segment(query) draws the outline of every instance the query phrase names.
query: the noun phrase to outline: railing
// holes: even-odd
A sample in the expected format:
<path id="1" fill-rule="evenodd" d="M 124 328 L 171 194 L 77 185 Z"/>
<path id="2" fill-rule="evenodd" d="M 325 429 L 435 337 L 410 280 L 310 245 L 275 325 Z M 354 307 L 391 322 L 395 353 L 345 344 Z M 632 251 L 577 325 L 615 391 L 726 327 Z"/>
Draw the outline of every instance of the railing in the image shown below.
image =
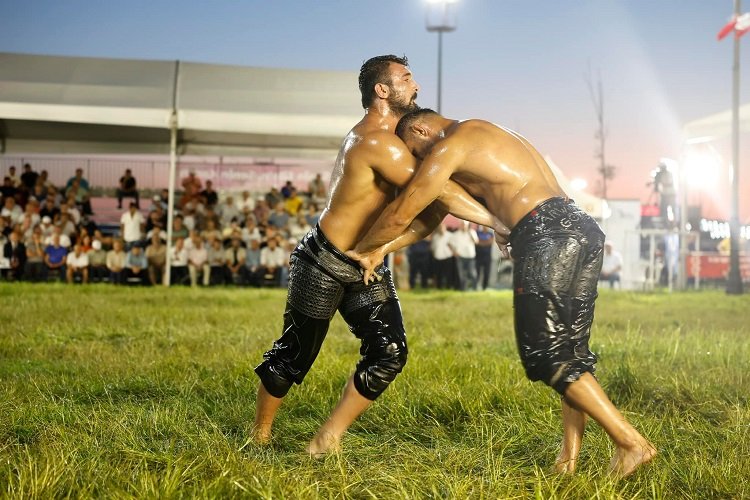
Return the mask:
<path id="1" fill-rule="evenodd" d="M 0 175 L 6 176 L 11 165 L 16 167 L 16 175 L 20 177 L 25 163 L 30 163 L 35 172 L 48 171 L 49 181 L 58 186 L 64 186 L 70 177 L 73 177 L 76 169 L 80 168 L 92 189 L 104 190 L 117 188 L 121 177 L 127 168 L 131 170 L 139 189 L 158 190 L 168 187 L 169 163 L 167 159 L 114 158 L 110 157 L 102 158 L 59 156 L 0 156 Z M 202 181 L 212 180 L 215 189 L 223 191 L 241 191 L 262 192 L 274 187 L 280 188 L 289 179 L 300 191 L 306 191 L 311 180 L 319 173 L 324 181 L 328 184 L 332 166 L 322 163 L 304 163 L 299 165 L 265 164 L 238 161 L 228 162 L 203 161 L 199 160 L 179 161 L 176 188 L 181 189 L 180 180 L 193 170 Z"/>

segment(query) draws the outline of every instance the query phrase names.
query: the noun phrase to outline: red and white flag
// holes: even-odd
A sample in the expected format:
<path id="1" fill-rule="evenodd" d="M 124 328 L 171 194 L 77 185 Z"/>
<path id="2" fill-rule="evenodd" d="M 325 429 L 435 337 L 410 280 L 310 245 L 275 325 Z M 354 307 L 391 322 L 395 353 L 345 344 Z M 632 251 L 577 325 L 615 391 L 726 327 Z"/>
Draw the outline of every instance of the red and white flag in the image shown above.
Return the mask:
<path id="1" fill-rule="evenodd" d="M 750 13 L 746 13 L 739 16 L 734 16 L 719 32 L 717 36 L 718 40 L 721 40 L 734 30 L 735 34 L 735 38 L 739 38 L 750 30 Z"/>

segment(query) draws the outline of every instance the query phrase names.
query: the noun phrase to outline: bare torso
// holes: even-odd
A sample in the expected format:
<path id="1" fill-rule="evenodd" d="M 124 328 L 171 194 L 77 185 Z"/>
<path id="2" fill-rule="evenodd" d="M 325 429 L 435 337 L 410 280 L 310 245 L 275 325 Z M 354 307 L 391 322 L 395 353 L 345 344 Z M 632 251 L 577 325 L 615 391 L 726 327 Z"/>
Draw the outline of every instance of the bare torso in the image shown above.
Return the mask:
<path id="1" fill-rule="evenodd" d="M 454 172 L 451 178 L 464 187 L 470 194 L 484 199 L 490 212 L 501 220 L 507 227 L 512 228 L 529 212 L 542 202 L 552 197 L 566 196 L 545 160 L 527 140 L 513 132 L 486 121 L 478 120 L 469 120 L 455 124 L 447 130 L 444 140 L 436 144 L 434 148 L 440 148 L 442 143 L 447 147 L 464 149 L 464 161 Z"/>
<path id="2" fill-rule="evenodd" d="M 383 128 L 382 121 L 372 118 L 368 115 L 353 128 L 346 137 L 336 160 L 330 183 L 330 190 L 327 204 L 319 220 L 320 227 L 328 240 L 342 252 L 353 249 L 356 244 L 367 232 L 387 204 L 393 199 L 394 189 L 373 167 L 374 162 L 390 162 L 389 154 L 394 152 L 384 149 L 381 155 L 373 155 L 373 148 L 367 148 L 365 144 L 379 134 L 387 133 L 395 137 L 392 133 Z"/>

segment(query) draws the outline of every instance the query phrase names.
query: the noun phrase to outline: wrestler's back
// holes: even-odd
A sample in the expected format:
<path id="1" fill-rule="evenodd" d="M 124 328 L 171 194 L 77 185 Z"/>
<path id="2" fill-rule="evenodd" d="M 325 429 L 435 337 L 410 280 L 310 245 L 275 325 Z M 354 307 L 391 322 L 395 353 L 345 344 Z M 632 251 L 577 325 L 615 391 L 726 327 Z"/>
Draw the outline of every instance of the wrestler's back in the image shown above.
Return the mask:
<path id="1" fill-rule="evenodd" d="M 375 172 L 372 167 L 357 151 L 357 147 L 367 134 L 369 128 L 358 125 L 346 137 L 335 163 L 331 178 L 328 201 L 319 221 L 320 226 L 327 239 L 341 251 L 347 251 L 353 249 L 358 241 L 362 239 L 387 204 L 393 197 L 394 188 Z"/>
<path id="2" fill-rule="evenodd" d="M 552 197 L 562 197 L 566 196 L 546 162 L 536 149 L 523 137 L 514 132 L 481 120 L 470 120 L 460 123 L 450 135 L 466 148 L 465 159 L 462 165 L 452 177 L 471 193 L 484 199 L 489 210 L 510 228 L 514 227 L 525 215 L 542 202 Z"/>

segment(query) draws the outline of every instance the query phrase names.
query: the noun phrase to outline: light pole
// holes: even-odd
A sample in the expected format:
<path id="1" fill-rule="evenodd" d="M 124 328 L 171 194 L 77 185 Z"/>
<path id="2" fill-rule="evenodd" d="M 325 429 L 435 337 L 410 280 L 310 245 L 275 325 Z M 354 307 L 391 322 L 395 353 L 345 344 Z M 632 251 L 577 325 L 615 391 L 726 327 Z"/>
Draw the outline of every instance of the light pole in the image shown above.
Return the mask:
<path id="1" fill-rule="evenodd" d="M 732 184 L 732 198 L 730 222 L 730 264 L 726 292 L 730 294 L 743 294 L 743 287 L 739 264 L 739 239 L 740 235 L 739 214 L 739 112 L 740 86 L 740 44 L 739 36 L 734 36 L 733 79 L 733 99 L 732 122 L 732 146 L 733 152 L 732 159 L 733 167 L 731 180 Z M 741 10 L 741 0 L 734 0 L 734 11 L 735 18 L 740 16 Z"/>
<path id="2" fill-rule="evenodd" d="M 437 103 L 436 112 L 441 113 L 442 87 L 442 36 L 444 32 L 450 32 L 456 29 L 455 13 L 453 6 L 458 0 L 427 0 L 428 6 L 426 21 L 426 29 L 430 32 L 437 32 L 438 36 L 438 59 L 437 92 Z"/>

